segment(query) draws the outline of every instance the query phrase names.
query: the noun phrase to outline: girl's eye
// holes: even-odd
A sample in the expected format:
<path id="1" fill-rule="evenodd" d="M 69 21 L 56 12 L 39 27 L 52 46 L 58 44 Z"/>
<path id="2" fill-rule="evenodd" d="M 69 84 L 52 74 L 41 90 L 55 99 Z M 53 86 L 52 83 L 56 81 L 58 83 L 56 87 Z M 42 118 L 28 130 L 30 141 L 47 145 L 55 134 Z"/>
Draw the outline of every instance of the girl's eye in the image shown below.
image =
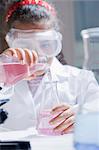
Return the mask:
<path id="1" fill-rule="evenodd" d="M 44 48 L 48 48 L 50 45 L 50 41 L 46 40 L 47 41 L 41 41 L 40 43 L 40 47 Z"/>

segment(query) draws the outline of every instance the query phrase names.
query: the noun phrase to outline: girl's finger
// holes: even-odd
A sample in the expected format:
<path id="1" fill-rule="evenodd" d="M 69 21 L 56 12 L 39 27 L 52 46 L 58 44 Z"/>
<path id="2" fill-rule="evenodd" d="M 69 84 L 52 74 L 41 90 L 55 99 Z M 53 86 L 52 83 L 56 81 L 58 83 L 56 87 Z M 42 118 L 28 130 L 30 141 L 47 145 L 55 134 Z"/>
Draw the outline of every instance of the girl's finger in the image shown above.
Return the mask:
<path id="1" fill-rule="evenodd" d="M 51 124 L 56 124 L 61 122 L 74 115 L 74 113 L 71 108 L 69 109 L 68 109 L 64 111 L 58 115 L 56 116 L 52 119 L 50 121 Z"/>
<path id="2" fill-rule="evenodd" d="M 74 128 L 74 124 L 73 124 L 61 132 L 62 135 L 65 134 L 72 132 L 73 132 Z"/>
<path id="3" fill-rule="evenodd" d="M 17 48 L 15 49 L 17 54 L 18 59 L 22 61 L 24 63 L 26 63 L 25 51 L 21 48 Z"/>
<path id="4" fill-rule="evenodd" d="M 23 79 L 29 81 L 36 78 L 35 74 L 34 74 L 30 76 Z"/>
<path id="5" fill-rule="evenodd" d="M 37 63 L 38 61 L 38 56 L 36 52 L 34 51 L 32 51 L 33 61 L 33 63 Z"/>
<path id="6" fill-rule="evenodd" d="M 32 63 L 33 65 L 33 59 L 31 51 L 27 49 L 24 49 L 25 53 L 26 60 L 27 64 L 31 65 Z"/>
<path id="7" fill-rule="evenodd" d="M 55 132 L 58 132 L 56 131 L 61 132 L 65 130 L 69 127 L 74 124 L 75 116 L 72 116 L 70 117 L 64 121 L 56 127 L 54 129 Z"/>
<path id="8" fill-rule="evenodd" d="M 66 104 L 62 104 L 64 105 L 60 105 L 52 109 L 52 114 L 57 112 L 64 111 L 70 108 L 70 106 Z"/>
<path id="9" fill-rule="evenodd" d="M 17 54 L 15 54 L 19 61 L 23 60 L 22 54 L 21 53 L 19 49 L 17 49 L 19 48 L 15 49 L 15 53 Z"/>
<path id="10" fill-rule="evenodd" d="M 9 56 L 13 56 L 17 57 L 17 54 L 15 49 L 11 48 L 10 48 L 6 50 L 2 53 Z"/>

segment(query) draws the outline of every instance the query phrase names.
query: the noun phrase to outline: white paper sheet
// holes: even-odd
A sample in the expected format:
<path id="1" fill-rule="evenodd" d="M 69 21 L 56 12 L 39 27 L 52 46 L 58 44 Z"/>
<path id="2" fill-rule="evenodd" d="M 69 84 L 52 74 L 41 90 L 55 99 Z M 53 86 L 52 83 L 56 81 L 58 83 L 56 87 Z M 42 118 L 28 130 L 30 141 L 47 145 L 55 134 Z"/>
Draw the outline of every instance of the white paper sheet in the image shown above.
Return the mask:
<path id="1" fill-rule="evenodd" d="M 26 130 L 12 131 L 4 132 L 0 132 L 0 140 L 3 141 L 16 140 L 21 140 L 19 139 L 23 140 L 21 139 L 26 139 L 27 137 L 32 136 L 37 134 L 37 132 L 34 128 L 30 128 Z"/>

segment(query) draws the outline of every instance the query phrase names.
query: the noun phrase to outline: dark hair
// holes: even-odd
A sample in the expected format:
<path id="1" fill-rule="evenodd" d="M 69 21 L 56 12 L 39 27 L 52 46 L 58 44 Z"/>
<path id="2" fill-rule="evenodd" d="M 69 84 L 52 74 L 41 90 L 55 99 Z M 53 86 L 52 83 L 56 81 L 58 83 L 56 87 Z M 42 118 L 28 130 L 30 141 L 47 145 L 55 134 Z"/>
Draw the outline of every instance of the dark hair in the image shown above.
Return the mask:
<path id="1" fill-rule="evenodd" d="M 62 51 L 56 56 L 57 58 L 61 63 L 61 64 L 66 65 L 67 65 L 67 63 L 64 57 L 64 55 Z"/>
<path id="2" fill-rule="evenodd" d="M 12 13 L 12 14 L 7 23 L 8 27 L 11 28 L 11 25 L 16 21 L 18 21 L 24 23 L 30 23 L 34 25 L 39 25 L 43 24 L 47 26 L 48 25 L 50 27 L 56 29 L 54 30 L 58 30 L 59 29 L 57 15 L 54 15 L 50 12 L 52 11 L 47 10 L 45 7 L 38 5 L 35 4 L 35 5 L 30 4 L 26 5 L 28 4 L 20 6 Z M 17 1 L 13 3 L 19 2 Z M 20 1 L 22 0 L 18 0 Z"/>

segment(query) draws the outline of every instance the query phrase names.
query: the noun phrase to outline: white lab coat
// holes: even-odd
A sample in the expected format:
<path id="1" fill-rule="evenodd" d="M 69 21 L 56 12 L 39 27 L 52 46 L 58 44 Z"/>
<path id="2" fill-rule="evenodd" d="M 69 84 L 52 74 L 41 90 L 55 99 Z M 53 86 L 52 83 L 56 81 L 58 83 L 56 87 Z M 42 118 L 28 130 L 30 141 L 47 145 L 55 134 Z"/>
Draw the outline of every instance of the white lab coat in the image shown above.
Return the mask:
<path id="1" fill-rule="evenodd" d="M 72 66 L 67 65 L 63 66 L 55 57 L 51 66 L 51 70 L 52 78 L 53 81 L 58 81 L 58 94 L 60 101 L 60 103 L 64 103 L 71 104 L 75 110 L 76 111 L 77 111 L 78 105 L 82 103 L 80 102 L 84 100 L 86 101 L 86 106 L 91 108 L 91 109 L 99 106 L 99 86 L 97 82 L 94 77 L 93 73 L 90 71 L 79 69 Z M 39 86 L 34 98 L 33 98 L 28 86 L 27 81 L 24 80 L 20 82 L 15 85 L 14 90 L 11 90 L 11 93 L 14 93 L 10 95 L 10 101 L 2 107 L 8 111 L 8 118 L 5 122 L 5 123 L 1 125 L 1 127 L 13 130 L 18 130 L 25 129 L 34 125 L 35 123 L 35 114 L 34 107 L 37 110 L 39 110 L 39 105 L 41 101 L 41 97 L 43 92 L 45 92 L 47 97 L 46 89 L 43 88 L 43 83 L 48 80 L 48 78 L 47 73 L 42 80 L 42 81 Z"/>

